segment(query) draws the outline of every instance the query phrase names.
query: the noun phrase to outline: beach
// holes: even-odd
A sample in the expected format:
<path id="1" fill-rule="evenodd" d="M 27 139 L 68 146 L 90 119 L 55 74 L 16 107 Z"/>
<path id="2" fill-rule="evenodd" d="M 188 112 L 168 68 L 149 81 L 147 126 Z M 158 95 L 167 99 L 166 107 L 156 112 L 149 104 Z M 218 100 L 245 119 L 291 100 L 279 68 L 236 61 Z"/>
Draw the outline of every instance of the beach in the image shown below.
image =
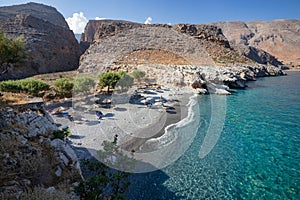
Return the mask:
<path id="1" fill-rule="evenodd" d="M 91 155 L 97 158 L 97 150 L 101 150 L 103 141 L 113 141 L 114 137 L 118 134 L 118 144 L 125 153 L 133 152 L 138 153 L 152 152 L 148 145 L 144 148 L 145 143 L 150 140 L 159 138 L 163 136 L 166 128 L 177 123 L 188 116 L 188 104 L 193 93 L 173 88 L 174 89 L 148 89 L 137 91 L 138 99 L 131 101 L 133 94 L 123 95 L 125 94 L 113 94 L 110 96 L 111 106 L 107 107 L 96 103 L 102 95 L 98 95 L 90 96 L 84 99 L 78 99 L 54 104 L 49 104 L 45 107 L 51 112 L 60 108 L 62 110 L 60 114 L 53 114 L 52 116 L 57 124 L 61 126 L 66 126 L 70 127 L 72 135 L 68 139 L 72 144 L 75 147 L 88 149 Z M 99 110 L 103 114 L 100 120 L 96 115 Z M 85 154 L 80 154 L 79 159 L 85 158 Z M 148 99 L 151 105 L 144 101 Z M 73 116 L 71 121 L 69 116 Z"/>

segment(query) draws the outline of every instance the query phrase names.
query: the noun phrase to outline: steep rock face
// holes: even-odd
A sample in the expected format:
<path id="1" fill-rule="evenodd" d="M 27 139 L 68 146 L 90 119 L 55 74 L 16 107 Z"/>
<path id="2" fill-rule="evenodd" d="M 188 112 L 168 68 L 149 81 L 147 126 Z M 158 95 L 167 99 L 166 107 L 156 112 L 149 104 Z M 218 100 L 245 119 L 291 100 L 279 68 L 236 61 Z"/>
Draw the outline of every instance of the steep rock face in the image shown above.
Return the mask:
<path id="1" fill-rule="evenodd" d="M 165 24 L 142 24 L 121 20 L 89 20 L 85 28 L 85 30 L 81 37 L 81 46 L 83 46 L 86 50 L 89 46 L 89 45 L 106 37 L 113 36 L 121 32 L 127 31 L 127 30 L 139 28 L 154 27 L 168 27 L 168 28 L 172 27 Z"/>
<path id="2" fill-rule="evenodd" d="M 129 56 L 134 55 L 130 53 L 140 51 L 153 51 L 156 53 L 170 52 L 180 56 L 188 62 L 188 64 L 206 64 L 213 65 L 214 62 L 204 48 L 200 45 L 196 39 L 169 28 L 163 27 L 147 26 L 149 27 L 141 27 L 124 31 L 112 36 L 103 38 L 93 43 L 85 53 L 81 57 L 79 69 L 80 72 L 86 72 L 93 73 L 102 72 L 110 69 L 111 66 L 118 65 L 120 61 L 126 60 Z M 147 62 L 149 62 L 144 58 L 138 58 Z M 156 51 L 161 50 L 163 51 Z"/>
<path id="3" fill-rule="evenodd" d="M 179 25 L 174 25 L 173 28 L 174 29 L 182 33 L 184 33 L 189 34 L 189 35 L 199 39 L 202 40 L 212 41 L 217 43 L 228 48 L 230 48 L 229 42 L 223 34 L 221 29 L 215 26 L 211 25 L 199 24 L 195 25 L 191 24 L 177 24 Z"/>
<path id="4" fill-rule="evenodd" d="M 168 46 L 172 45 L 178 49 L 187 46 L 191 43 L 178 45 L 184 37 L 189 37 L 194 38 L 192 46 L 198 46 L 198 48 L 205 50 L 207 55 L 209 55 L 213 62 L 219 65 L 223 65 L 233 63 L 251 63 L 251 61 L 237 52 L 231 49 L 228 41 L 223 34 L 221 30 L 215 26 L 209 25 L 200 25 L 180 24 L 171 26 L 164 24 L 140 24 L 126 21 L 106 20 L 91 20 L 87 25 L 84 33 L 81 38 L 81 44 L 88 48 L 89 44 L 93 44 L 91 48 L 81 58 L 81 64 L 87 62 L 83 61 L 88 57 L 92 57 L 95 49 L 102 48 L 108 37 L 121 37 L 123 41 L 125 37 L 121 34 L 125 34 L 130 31 L 135 34 L 135 38 L 130 36 L 131 41 L 136 40 L 138 41 L 141 37 L 150 37 L 152 41 L 148 47 L 144 45 L 139 45 L 132 49 L 134 51 L 139 51 L 152 49 L 159 50 L 167 50 Z M 164 30 L 156 35 L 148 33 L 138 33 L 140 30 L 159 28 Z M 182 56 L 182 51 L 173 51 L 172 53 Z M 118 52 L 117 45 L 110 43 L 116 47 L 115 51 Z M 173 31 L 174 36 L 167 34 Z M 114 51 L 112 51 L 110 56 L 114 56 Z M 159 41 L 164 37 L 166 41 Z M 193 55 L 193 49 L 189 52 Z M 145 55 L 142 51 L 139 55 Z M 135 58 L 127 59 L 128 60 L 134 60 Z M 178 36 L 178 32 L 181 37 L 180 39 Z M 202 60 L 200 56 L 198 60 Z M 171 38 L 168 41 L 167 37 Z M 157 54 L 157 51 L 152 54 Z M 144 58 L 137 58 L 138 59 L 146 59 Z M 99 48 L 95 46 L 100 45 Z M 133 54 L 125 56 L 132 56 Z M 152 36 L 146 36 L 150 34 Z M 153 46 L 152 44 L 158 44 Z M 171 60 L 168 57 L 167 60 Z M 170 64 L 174 64 L 171 61 Z M 161 55 L 156 55 L 161 57 Z M 81 65 L 80 69 L 82 69 Z"/>
<path id="5" fill-rule="evenodd" d="M 1 160 L 0 167 L 0 195 L 13 195 L 17 196 L 28 189 L 38 186 L 45 187 L 56 187 L 63 183 L 67 187 L 71 188 L 73 183 L 81 179 L 81 172 L 78 159 L 75 153 L 69 144 L 59 139 L 53 139 L 53 131 L 57 130 L 57 127 L 53 120 L 44 108 L 42 103 L 31 103 L 22 105 L 0 108 L 0 156 Z"/>
<path id="6" fill-rule="evenodd" d="M 191 24 L 179 24 L 173 26 L 173 30 L 174 29 L 182 33 L 188 34 L 188 35 L 198 39 L 199 43 L 204 47 L 216 64 L 221 65 L 228 65 L 236 63 L 241 63 L 254 64 L 249 59 L 236 51 L 232 49 L 227 38 L 223 34 L 222 30 L 214 25 L 198 24 L 195 25 Z"/>
<path id="7" fill-rule="evenodd" d="M 0 18 L 14 18 L 16 15 L 21 14 L 29 14 L 35 17 L 51 23 L 68 29 L 69 28 L 67 23 L 64 18 L 55 8 L 41 4 L 35 3 L 28 3 L 26 4 L 10 6 L 0 7 Z"/>
<path id="8" fill-rule="evenodd" d="M 3 7 L 0 8 L 0 25 L 3 32 L 10 38 L 14 38 L 18 36 L 23 35 L 27 46 L 28 56 L 25 62 L 8 68 L 8 72 L 0 76 L 0 80 L 11 78 L 20 78 L 36 74 L 60 71 L 72 70 L 77 68 L 80 54 L 79 46 L 72 31 L 69 28 L 62 15 L 54 8 L 40 4 L 32 3 L 22 5 Z"/>
<path id="9" fill-rule="evenodd" d="M 84 32 L 81 37 L 81 41 L 83 42 L 92 43 L 95 41 L 97 41 L 101 38 L 108 36 L 112 36 L 116 34 L 121 31 L 128 30 L 134 28 L 142 27 L 142 24 L 119 20 L 89 20 L 89 21 L 86 26 Z"/>
<path id="10" fill-rule="evenodd" d="M 291 67 L 300 67 L 300 20 L 276 20 L 272 21 L 257 21 L 243 22 L 237 21 L 212 23 L 222 29 L 224 34 L 233 46 L 243 52 L 247 56 L 252 59 L 258 61 L 255 56 L 262 58 L 261 63 L 266 62 L 275 65 L 279 65 L 282 63 Z M 258 54 L 262 53 L 267 56 L 264 58 Z M 267 55 L 269 54 L 274 56 Z"/>

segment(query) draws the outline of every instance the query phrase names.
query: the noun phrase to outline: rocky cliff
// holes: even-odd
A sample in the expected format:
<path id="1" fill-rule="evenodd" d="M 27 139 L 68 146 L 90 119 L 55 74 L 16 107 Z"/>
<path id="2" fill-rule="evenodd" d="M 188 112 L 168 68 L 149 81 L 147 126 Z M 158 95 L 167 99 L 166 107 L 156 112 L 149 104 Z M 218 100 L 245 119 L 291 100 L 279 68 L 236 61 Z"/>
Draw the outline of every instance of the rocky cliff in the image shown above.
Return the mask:
<path id="1" fill-rule="evenodd" d="M 280 65 L 282 64 L 298 68 L 300 67 L 300 20 L 276 20 L 272 21 L 256 21 L 244 22 L 238 21 L 224 22 L 212 23 L 221 28 L 224 34 L 229 41 L 232 46 L 239 51 L 248 57 L 260 63 L 270 63 L 274 65 Z"/>
<path id="2" fill-rule="evenodd" d="M 214 63 L 221 65 L 232 63 L 252 63 L 251 61 L 231 48 L 227 39 L 223 34 L 221 29 L 215 26 L 211 25 L 204 25 L 178 24 L 173 26 L 164 24 L 142 24 L 119 20 L 90 20 L 87 25 L 84 33 L 81 38 L 81 45 L 87 49 L 91 44 L 96 43 L 101 43 L 105 38 L 120 34 L 121 33 L 127 33 L 130 29 L 132 33 L 133 32 L 140 31 L 144 29 L 154 29 L 158 30 L 160 27 L 163 31 L 160 33 L 156 33 L 159 35 L 158 38 L 164 38 L 169 37 L 174 38 L 179 36 L 178 33 L 183 34 L 193 37 L 195 40 L 195 44 L 206 51 L 210 56 Z M 165 49 L 164 45 L 171 43 L 177 47 L 176 40 L 169 40 L 169 41 L 160 43 L 153 41 L 152 43 L 157 43 L 156 49 Z M 131 40 L 139 40 L 139 38 L 144 36 L 141 34 L 136 34 L 136 39 L 131 37 Z M 177 36 L 173 37 L 170 33 L 173 29 L 179 33 L 172 32 Z M 170 60 L 170 58 L 158 55 L 156 51 L 156 55 Z M 156 40 L 153 37 L 152 40 Z M 144 47 L 145 50 L 148 47 Z M 180 52 L 176 52 L 180 54 Z"/>
<path id="3" fill-rule="evenodd" d="M 171 26 L 160 24 L 140 24 L 126 21 L 116 20 L 93 20 L 89 21 L 81 38 L 81 42 L 86 48 L 93 43 L 98 42 L 102 39 L 130 30 L 139 28 L 158 27 L 169 28 L 196 38 L 199 43 L 211 57 L 216 64 L 221 65 L 226 65 L 234 63 L 255 64 L 253 63 L 266 64 L 270 64 L 276 66 L 281 66 L 286 65 L 290 67 L 295 67 L 299 66 L 299 33 L 300 29 L 299 20 L 277 20 L 269 22 L 259 21 L 254 21 L 245 23 L 237 21 L 231 22 L 219 22 L 206 25 L 180 24 Z"/>
<path id="4" fill-rule="evenodd" d="M 57 189 L 63 186 L 65 189 L 69 190 L 74 182 L 81 180 L 81 172 L 78 159 L 75 153 L 69 144 L 60 139 L 54 139 L 53 132 L 58 129 L 53 120 L 44 108 L 42 103 L 33 103 L 14 106 L 0 108 L 0 156 L 1 160 L 0 167 L 0 198 L 5 199 L 9 196 L 20 196 L 20 194 L 30 189 L 37 187 L 48 188 L 53 187 Z"/>
<path id="5" fill-rule="evenodd" d="M 78 72 L 83 73 L 96 74 L 101 72 L 110 71 L 118 71 L 122 70 L 130 73 L 136 69 L 144 70 L 147 74 L 146 79 L 165 86 L 172 85 L 197 89 L 200 92 L 208 92 L 228 94 L 230 93 L 225 91 L 231 88 L 244 88 L 246 80 L 255 80 L 256 77 L 274 75 L 283 75 L 282 70 L 271 65 L 261 65 L 249 59 L 232 48 L 228 40 L 223 34 L 221 29 L 212 25 L 198 25 L 180 24 L 171 26 L 159 24 L 148 25 L 122 21 L 105 20 L 97 21 L 93 20 L 88 23 L 85 33 L 80 40 L 90 46 L 81 57 Z"/>
<path id="6" fill-rule="evenodd" d="M 7 37 L 12 38 L 23 35 L 27 46 L 28 55 L 25 62 L 8 68 L 8 72 L 0 76 L 0 80 L 10 78 L 20 78 L 36 74 L 63 71 L 75 69 L 78 67 L 78 62 L 80 54 L 80 51 L 78 43 L 73 33 L 69 28 L 64 18 L 56 9 L 52 7 L 34 3 L 29 3 L 27 4 L 14 6 L 0 7 L 0 27 Z"/>

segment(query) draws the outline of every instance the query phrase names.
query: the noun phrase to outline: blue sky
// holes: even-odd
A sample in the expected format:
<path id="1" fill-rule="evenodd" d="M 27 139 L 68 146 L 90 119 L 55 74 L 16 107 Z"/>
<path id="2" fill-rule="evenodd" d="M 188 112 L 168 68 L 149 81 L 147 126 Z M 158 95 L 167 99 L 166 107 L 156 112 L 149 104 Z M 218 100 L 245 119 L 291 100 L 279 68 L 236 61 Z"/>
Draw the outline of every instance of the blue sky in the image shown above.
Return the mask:
<path id="1" fill-rule="evenodd" d="M 98 18 L 120 19 L 142 23 L 149 17 L 152 18 L 147 22 L 154 23 L 169 23 L 173 24 L 180 23 L 206 23 L 220 21 L 239 20 L 243 21 L 258 20 L 270 20 L 286 18 L 287 19 L 300 19 L 300 0 L 253 0 L 249 1 L 237 0 L 203 0 L 148 0 L 76 0 L 30 0 L 32 1 L 52 6 L 58 9 L 63 14 L 65 18 L 74 18 L 74 26 L 78 23 L 81 18 L 84 17 L 82 22 L 85 23 L 85 20 Z M 0 6 L 25 3 L 31 1 L 21 0 L 0 0 Z M 78 15 L 73 16 L 74 13 L 78 13 Z"/>

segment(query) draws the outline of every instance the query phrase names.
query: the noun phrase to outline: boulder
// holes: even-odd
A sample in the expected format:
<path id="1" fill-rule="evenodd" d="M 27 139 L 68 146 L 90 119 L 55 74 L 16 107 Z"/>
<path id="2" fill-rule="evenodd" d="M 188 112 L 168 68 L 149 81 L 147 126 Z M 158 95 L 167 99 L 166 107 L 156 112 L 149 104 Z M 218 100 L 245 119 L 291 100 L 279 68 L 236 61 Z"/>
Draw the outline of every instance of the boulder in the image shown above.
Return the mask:
<path id="1" fill-rule="evenodd" d="M 58 153 L 58 157 L 61 158 L 61 163 L 65 165 L 67 163 L 68 165 L 66 166 L 71 167 L 77 169 L 80 171 L 80 166 L 79 161 L 77 157 L 77 156 L 74 151 L 71 147 L 70 145 L 59 139 L 55 139 L 51 141 L 51 146 L 55 148 Z M 66 157 L 68 160 L 68 161 L 64 158 Z"/>

